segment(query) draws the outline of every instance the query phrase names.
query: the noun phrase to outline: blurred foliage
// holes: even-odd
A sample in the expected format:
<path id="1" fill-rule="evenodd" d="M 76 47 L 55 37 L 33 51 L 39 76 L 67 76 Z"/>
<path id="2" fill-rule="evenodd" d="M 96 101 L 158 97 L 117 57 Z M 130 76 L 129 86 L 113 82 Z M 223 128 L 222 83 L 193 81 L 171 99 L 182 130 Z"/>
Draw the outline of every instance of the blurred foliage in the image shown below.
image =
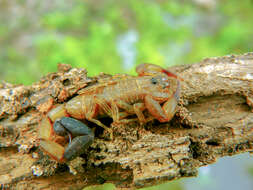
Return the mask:
<path id="1" fill-rule="evenodd" d="M 151 187 L 140 189 L 141 190 L 182 190 L 184 189 L 182 184 L 177 180 L 178 181 L 172 181 L 159 185 Z"/>
<path id="2" fill-rule="evenodd" d="M 78 0 L 70 2 L 57 0 L 53 2 L 46 0 L 42 2 L 29 0 L 17 1 L 8 1 L 2 0 L 0 4 L 0 79 L 10 82 L 29 84 L 49 72 L 56 71 L 57 63 L 67 63 L 75 67 L 84 67 L 88 69 L 89 75 L 95 75 L 102 71 L 108 73 L 130 72 L 134 74 L 134 66 L 139 63 L 150 62 L 165 66 L 197 62 L 206 57 L 217 56 L 235 53 L 242 53 L 251 51 L 253 29 L 253 3 L 249 0 L 240 1 L 234 0 L 224 0 L 220 1 L 210 0 L 205 4 L 195 0 L 189 1 L 168 1 L 162 0 L 158 1 L 132 0 L 127 1 L 105 0 L 94 1 L 90 0 L 86 1 Z M 131 42 L 131 37 L 135 39 Z M 123 37 L 125 41 L 121 42 Z"/>
<path id="3" fill-rule="evenodd" d="M 253 165 L 252 165 L 248 167 L 247 170 L 251 177 L 253 177 Z"/>
<path id="4" fill-rule="evenodd" d="M 184 189 L 181 184 L 180 184 L 178 180 L 177 181 L 173 181 L 169 182 L 156 186 L 145 188 L 139 189 L 142 190 L 169 190 L 167 189 L 174 190 L 182 190 Z M 102 185 L 99 186 L 99 185 L 87 187 L 82 190 L 114 190 L 117 188 L 112 184 L 107 183 Z"/>
<path id="5" fill-rule="evenodd" d="M 96 185 L 87 187 L 82 190 L 115 190 L 116 187 L 112 184 L 106 183 L 102 185 Z"/>

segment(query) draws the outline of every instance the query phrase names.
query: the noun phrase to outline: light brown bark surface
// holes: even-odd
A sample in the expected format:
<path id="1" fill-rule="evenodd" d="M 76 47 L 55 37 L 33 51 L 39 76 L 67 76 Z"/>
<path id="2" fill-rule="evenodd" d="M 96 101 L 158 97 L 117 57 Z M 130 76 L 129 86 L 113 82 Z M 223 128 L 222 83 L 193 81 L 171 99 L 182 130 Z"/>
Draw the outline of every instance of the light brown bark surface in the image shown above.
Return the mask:
<path id="1" fill-rule="evenodd" d="M 60 164 L 52 160 L 38 148 L 37 131 L 38 123 L 52 105 L 68 101 L 71 97 L 75 96 L 78 91 L 86 86 L 96 82 L 96 78 L 87 78 L 85 69 L 71 68 L 65 65 L 61 65 L 58 72 L 50 74 L 31 86 L 4 84 L 0 85 L 0 184 L 7 189 L 80 189 L 86 186 L 108 182 L 114 183 L 118 187 L 137 188 L 154 185 L 166 181 L 186 177 L 196 176 L 199 167 L 213 163 L 220 157 L 253 151 L 253 52 L 244 55 L 205 59 L 197 64 L 169 68 L 183 78 L 181 94 L 178 111 L 172 121 L 162 124 L 156 121 L 140 127 L 138 123 L 132 123 L 120 128 L 114 128 L 114 140 L 107 140 L 101 131 L 97 134 L 94 142 L 85 154 L 66 164 Z"/>

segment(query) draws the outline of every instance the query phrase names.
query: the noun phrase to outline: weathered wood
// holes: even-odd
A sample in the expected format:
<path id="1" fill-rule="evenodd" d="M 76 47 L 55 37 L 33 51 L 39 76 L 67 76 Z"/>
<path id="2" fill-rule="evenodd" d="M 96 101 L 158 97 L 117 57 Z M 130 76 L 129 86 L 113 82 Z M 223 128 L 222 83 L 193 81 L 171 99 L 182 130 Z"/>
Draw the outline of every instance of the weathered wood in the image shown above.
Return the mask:
<path id="1" fill-rule="evenodd" d="M 58 164 L 42 153 L 38 146 L 36 135 L 37 126 L 43 115 L 56 103 L 64 102 L 75 95 L 79 90 L 92 83 L 96 82 L 96 78 L 87 78 L 85 69 L 71 68 L 65 65 L 60 65 L 59 72 L 50 74 L 31 86 L 4 84 L 0 87 L 0 184 L 7 189 L 52 189 L 80 189 L 89 185 L 110 182 L 121 188 L 127 187 L 138 188 L 184 177 L 196 176 L 199 167 L 215 162 L 218 157 L 253 151 L 253 52 L 238 56 L 230 56 L 206 59 L 197 64 L 169 68 L 183 78 L 182 87 L 182 96 L 179 103 L 179 109 L 172 121 L 163 125 L 156 121 L 140 127 L 136 122 L 120 128 L 114 128 L 115 137 L 113 141 L 107 140 L 102 132 L 98 131 L 95 141 L 85 154 L 66 164 Z"/>

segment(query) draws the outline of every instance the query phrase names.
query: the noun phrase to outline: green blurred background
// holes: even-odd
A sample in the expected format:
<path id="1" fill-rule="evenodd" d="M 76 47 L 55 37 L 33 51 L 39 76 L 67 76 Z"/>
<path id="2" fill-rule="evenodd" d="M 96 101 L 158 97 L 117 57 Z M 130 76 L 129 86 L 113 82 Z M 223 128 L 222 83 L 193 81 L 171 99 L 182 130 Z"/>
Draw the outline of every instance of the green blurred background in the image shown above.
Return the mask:
<path id="1" fill-rule="evenodd" d="M 61 0 L 48 1 L 20 0 L 16 1 L 0 0 L 0 81 L 2 80 L 13 83 L 31 84 L 47 73 L 57 71 L 57 63 L 67 63 L 75 67 L 86 67 L 90 76 L 103 72 L 112 74 L 124 72 L 133 74 L 135 66 L 140 63 L 147 62 L 167 66 L 182 64 L 189 64 L 200 61 L 206 57 L 220 56 L 230 54 L 239 54 L 252 51 L 253 35 L 253 0 L 247 0 L 179 0 L 171 1 L 159 0 L 155 1 L 147 0 L 129 0 L 125 1 L 109 0 L 77 0 L 73 1 Z M 214 177 L 212 172 L 217 170 L 224 182 L 224 176 L 231 178 L 231 172 L 226 174 L 221 172 L 231 170 L 238 175 L 234 179 L 240 178 L 239 182 L 235 180 L 230 183 L 234 184 L 229 189 L 236 189 L 235 183 L 245 189 L 253 189 L 252 179 L 249 174 L 253 171 L 249 155 L 243 155 L 238 157 L 230 158 L 217 166 L 213 165 L 200 170 L 200 176 L 194 180 L 181 180 L 148 189 L 163 189 L 184 190 L 191 189 L 224 189 L 218 179 Z M 238 165 L 242 159 L 247 166 Z M 112 189 L 111 185 L 106 185 L 103 189 Z M 239 169 L 230 169 L 237 165 Z M 246 175 L 247 172 L 247 177 L 237 177 Z M 228 164 L 227 168 L 223 167 Z M 247 178 L 247 182 L 243 181 Z M 92 188 L 99 189 L 99 187 Z"/>
<path id="2" fill-rule="evenodd" d="M 85 0 L 66 1 L 58 0 L 52 1 L 46 0 L 42 1 L 26 0 L 12 1 L 0 0 L 0 80 L 16 83 L 30 84 L 49 72 L 56 71 L 57 63 L 67 63 L 75 67 L 86 67 L 90 75 L 95 75 L 102 71 L 108 73 L 133 72 L 136 64 L 146 62 L 156 63 L 165 66 L 180 64 L 190 64 L 201 60 L 206 57 L 219 56 L 235 53 L 243 53 L 251 50 L 253 27 L 253 4 L 251 0 L 223 0 L 219 1 L 211 0 L 183 0 L 171 1 L 159 0 L 155 1 L 143 0 L 130 0 L 126 1 L 108 0 Z"/>

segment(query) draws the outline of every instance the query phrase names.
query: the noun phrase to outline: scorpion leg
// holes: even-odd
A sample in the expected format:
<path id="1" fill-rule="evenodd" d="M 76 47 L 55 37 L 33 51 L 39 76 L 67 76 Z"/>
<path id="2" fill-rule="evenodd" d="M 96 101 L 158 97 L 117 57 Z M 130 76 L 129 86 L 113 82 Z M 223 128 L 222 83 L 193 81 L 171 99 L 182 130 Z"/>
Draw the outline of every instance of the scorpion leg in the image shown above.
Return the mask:
<path id="1" fill-rule="evenodd" d="M 123 109 L 127 112 L 131 114 L 136 114 L 138 118 L 138 119 L 142 124 L 146 121 L 144 116 L 143 113 L 143 112 L 146 108 L 144 103 L 136 103 L 132 105 L 129 104 L 121 100 L 117 101 L 116 102 L 117 106 Z"/>
<path id="2" fill-rule="evenodd" d="M 146 120 L 143 114 L 143 110 L 147 109 L 145 108 L 145 104 L 143 103 L 135 103 L 133 106 L 135 112 L 142 126 L 146 121 Z"/>
<path id="3" fill-rule="evenodd" d="M 73 116 L 74 118 L 81 119 L 87 119 L 87 120 L 92 122 L 105 129 L 105 130 L 110 132 L 110 136 L 112 137 L 112 130 L 96 119 L 95 118 L 100 110 L 106 113 L 108 113 L 109 116 L 111 116 L 111 109 L 107 104 L 105 100 L 95 95 L 93 96 L 78 96 L 66 103 L 66 109 L 70 116 Z"/>
<path id="4" fill-rule="evenodd" d="M 113 139 L 113 133 L 112 129 L 108 127 L 98 120 L 93 118 L 95 114 L 96 110 L 96 107 L 94 103 L 94 107 L 93 105 L 90 110 L 86 113 L 86 119 L 94 123 L 108 131 L 110 134 L 110 138 Z M 104 110 L 110 117 L 112 113 L 112 112 L 108 105 L 106 104 L 104 100 L 100 100 L 99 98 L 95 97 L 94 96 L 94 100 L 96 104 L 100 106 L 102 110 Z"/>
<path id="5" fill-rule="evenodd" d="M 112 116 L 114 123 L 114 124 L 119 123 L 126 123 L 131 121 L 134 119 L 123 119 L 125 118 L 130 115 L 131 115 L 135 114 L 135 110 L 134 110 L 132 105 L 128 104 L 125 102 L 121 100 L 116 100 L 111 102 L 112 112 Z M 125 110 L 123 111 L 119 112 L 119 108 L 121 108 Z M 134 120 L 136 120 L 135 118 Z"/>
<path id="6" fill-rule="evenodd" d="M 129 104 L 124 101 L 120 100 L 116 100 L 115 102 L 118 107 L 124 109 L 126 112 L 131 113 L 135 113 L 135 111 L 132 105 Z"/>
<path id="7" fill-rule="evenodd" d="M 178 97 L 172 96 L 172 98 L 171 98 L 166 102 L 164 103 L 163 107 L 162 107 L 167 117 L 168 121 L 171 120 L 174 115 L 176 111 L 177 101 L 178 103 L 177 98 Z"/>
<path id="8" fill-rule="evenodd" d="M 136 114 L 138 118 L 138 119 L 142 124 L 145 123 L 145 118 L 142 112 L 143 112 L 144 109 L 145 111 L 145 107 L 144 103 L 136 103 L 132 105 L 129 104 L 121 100 L 117 100 L 112 103 L 113 113 L 112 115 L 117 115 L 112 119 L 114 120 L 113 124 L 128 123 L 134 121 L 136 121 L 136 119 L 123 119 L 126 117 L 130 115 Z M 124 112 L 116 113 L 114 112 L 118 112 L 118 107 L 124 110 Z"/>
<path id="9" fill-rule="evenodd" d="M 145 101 L 145 105 L 152 116 L 153 116 L 161 122 L 165 122 L 169 120 L 168 119 L 167 116 L 165 112 L 162 108 L 160 104 L 150 96 L 146 96 L 144 100 Z"/>
<path id="10" fill-rule="evenodd" d="M 146 108 L 144 103 L 137 103 L 133 104 L 134 113 L 136 114 L 139 121 L 141 125 L 142 125 L 154 119 L 154 117 L 152 115 L 146 118 L 145 117 L 143 113 L 143 112 Z M 129 121 L 131 121 L 130 119 Z"/>
<path id="11" fill-rule="evenodd" d="M 61 118 L 56 120 L 53 127 L 55 134 L 62 136 L 70 135 L 70 138 L 73 138 L 66 148 L 55 142 L 42 139 L 40 143 L 41 147 L 52 157 L 57 160 L 61 162 L 67 161 L 72 159 L 77 156 L 83 153 L 87 148 L 93 141 L 94 139 L 94 135 L 90 128 L 89 129 L 86 125 L 79 121 L 75 119 L 68 117 L 63 117 Z"/>
<path id="12" fill-rule="evenodd" d="M 115 121 L 119 121 L 120 119 L 119 113 L 119 109 L 115 102 L 116 101 L 111 101 L 111 116 L 114 122 Z"/>
<path id="13" fill-rule="evenodd" d="M 151 114 L 153 116 L 161 122 L 166 122 L 171 120 L 173 116 L 176 111 L 177 102 L 177 98 L 174 96 L 171 97 L 168 101 L 164 103 L 163 107 L 155 100 L 150 96 L 146 96 L 145 99 L 145 104 L 147 108 Z"/>
<path id="14" fill-rule="evenodd" d="M 95 119 L 91 117 L 87 117 L 86 119 L 94 123 L 108 131 L 110 134 L 110 138 L 113 139 L 113 133 L 112 129 L 108 127 L 98 120 Z"/>

